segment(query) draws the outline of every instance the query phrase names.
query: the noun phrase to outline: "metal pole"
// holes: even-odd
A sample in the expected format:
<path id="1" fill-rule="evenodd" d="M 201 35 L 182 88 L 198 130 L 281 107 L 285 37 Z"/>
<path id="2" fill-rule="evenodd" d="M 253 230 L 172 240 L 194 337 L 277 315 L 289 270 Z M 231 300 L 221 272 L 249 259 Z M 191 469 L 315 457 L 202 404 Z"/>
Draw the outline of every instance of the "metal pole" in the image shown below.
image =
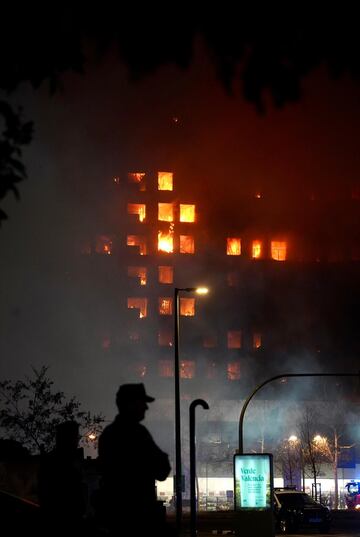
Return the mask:
<path id="1" fill-rule="evenodd" d="M 359 377 L 360 373 L 356 373 L 293 373 L 277 375 L 270 378 L 266 380 L 255 388 L 245 401 L 240 414 L 239 423 L 239 453 L 242 454 L 243 452 L 243 423 L 246 410 L 251 400 L 256 393 L 264 386 L 269 383 L 273 381 L 281 378 L 296 377 L 329 377 L 333 376 L 352 377 Z"/>
<path id="2" fill-rule="evenodd" d="M 176 520 L 177 530 L 180 532 L 182 520 L 182 475 L 181 452 L 181 420 L 180 397 L 180 378 L 179 355 L 179 293 L 180 289 L 175 288 L 174 299 L 175 304 L 174 321 L 175 319 L 174 334 L 175 359 L 174 366 L 175 390 L 175 463 L 176 467 L 175 472 L 175 483 L 176 505 Z"/>
<path id="3" fill-rule="evenodd" d="M 209 406 L 207 402 L 201 399 L 196 399 L 191 403 L 189 408 L 190 434 L 190 510 L 190 531 L 191 537 L 196 537 L 197 533 L 196 526 L 196 452 L 195 429 L 195 410 L 196 406 L 202 406 L 203 409 L 209 409 Z"/>

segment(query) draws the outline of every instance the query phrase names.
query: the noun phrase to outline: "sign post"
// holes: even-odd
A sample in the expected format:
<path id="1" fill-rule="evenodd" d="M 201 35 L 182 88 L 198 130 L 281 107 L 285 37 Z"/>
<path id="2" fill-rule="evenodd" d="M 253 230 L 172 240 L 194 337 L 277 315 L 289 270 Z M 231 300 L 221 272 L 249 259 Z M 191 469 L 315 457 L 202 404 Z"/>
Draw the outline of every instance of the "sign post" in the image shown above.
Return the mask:
<path id="1" fill-rule="evenodd" d="M 234 505 L 236 520 L 236 533 L 244 537 L 273 537 L 275 533 L 274 528 L 273 501 L 273 459 L 272 454 L 258 453 L 253 453 L 249 454 L 234 454 Z"/>

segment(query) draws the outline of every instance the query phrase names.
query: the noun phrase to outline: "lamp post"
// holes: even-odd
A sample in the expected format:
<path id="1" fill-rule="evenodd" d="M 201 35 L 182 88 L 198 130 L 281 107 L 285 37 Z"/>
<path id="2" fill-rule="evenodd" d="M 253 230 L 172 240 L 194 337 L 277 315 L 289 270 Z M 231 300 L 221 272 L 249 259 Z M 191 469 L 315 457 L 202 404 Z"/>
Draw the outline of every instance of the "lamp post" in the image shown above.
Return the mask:
<path id="1" fill-rule="evenodd" d="M 243 452 L 243 424 L 244 420 L 245 412 L 251 400 L 258 391 L 267 384 L 275 380 L 283 378 L 300 377 L 360 377 L 360 372 L 356 373 L 345 373 L 341 372 L 339 373 L 290 373 L 277 375 L 270 378 L 266 380 L 257 386 L 251 393 L 245 401 L 241 410 L 239 421 L 239 446 L 238 451 L 241 455 Z"/>
<path id="2" fill-rule="evenodd" d="M 195 287 L 179 288 L 175 287 L 174 292 L 174 301 L 175 305 L 174 318 L 174 338 L 175 356 L 174 367 L 175 389 L 175 484 L 176 506 L 176 523 L 178 531 L 180 531 L 182 519 L 182 471 L 181 448 L 181 414 L 180 391 L 180 375 L 179 352 L 179 302 L 180 304 L 179 295 L 180 291 L 187 292 L 195 292 L 198 294 L 207 294 L 208 289 L 204 287 Z"/>

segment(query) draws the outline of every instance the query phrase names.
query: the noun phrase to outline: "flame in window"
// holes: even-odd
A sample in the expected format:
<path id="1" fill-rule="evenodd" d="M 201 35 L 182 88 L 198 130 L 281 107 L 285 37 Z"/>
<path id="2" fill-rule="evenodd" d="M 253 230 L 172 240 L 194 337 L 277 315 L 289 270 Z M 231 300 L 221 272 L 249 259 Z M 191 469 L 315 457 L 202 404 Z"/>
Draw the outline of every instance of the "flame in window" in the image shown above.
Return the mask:
<path id="1" fill-rule="evenodd" d="M 101 254 L 110 255 L 112 254 L 112 247 L 113 245 L 111 237 L 110 237 L 106 235 L 97 235 L 96 238 L 95 250 L 97 254 Z"/>
<path id="2" fill-rule="evenodd" d="M 261 257 L 262 253 L 262 241 L 257 240 L 253 240 L 255 241 L 252 241 L 252 258 L 257 259 Z"/>
<path id="3" fill-rule="evenodd" d="M 158 172 L 158 190 L 172 191 L 173 189 L 173 173 L 171 172 Z"/>
<path id="4" fill-rule="evenodd" d="M 146 255 L 147 253 L 146 239 L 143 237 L 136 235 L 128 235 L 127 238 L 127 245 L 130 246 L 138 246 L 139 248 L 139 254 L 142 255 Z"/>
<path id="5" fill-rule="evenodd" d="M 180 253 L 187 254 L 194 254 L 195 251 L 194 238 L 193 236 L 184 235 L 180 235 Z"/>
<path id="6" fill-rule="evenodd" d="M 166 284 L 172 284 L 173 282 L 173 267 L 171 266 L 159 266 L 158 269 L 158 279 L 159 283 Z"/>
<path id="7" fill-rule="evenodd" d="M 241 348 L 241 342 L 242 344 L 241 337 L 241 331 L 237 330 L 231 330 L 227 332 L 227 347 L 233 349 L 237 348 Z"/>
<path id="8" fill-rule="evenodd" d="M 159 360 L 159 375 L 162 377 L 168 378 L 174 376 L 174 369 L 173 360 Z"/>
<path id="9" fill-rule="evenodd" d="M 140 191 L 144 191 L 146 190 L 145 181 L 145 173 L 143 172 L 134 172 L 128 174 L 128 181 L 131 183 L 135 183 L 139 184 L 139 189 Z"/>
<path id="10" fill-rule="evenodd" d="M 128 309 L 138 309 L 139 311 L 139 318 L 145 318 L 147 315 L 147 298 L 131 297 L 127 299 L 127 303 Z"/>
<path id="11" fill-rule="evenodd" d="M 172 298 L 168 297 L 160 297 L 159 300 L 159 314 L 162 315 L 172 315 Z"/>
<path id="12" fill-rule="evenodd" d="M 147 271 L 146 267 L 130 266 L 128 268 L 128 276 L 131 277 L 138 278 L 141 286 L 145 286 L 147 282 Z"/>
<path id="13" fill-rule="evenodd" d="M 195 222 L 195 205 L 191 204 L 180 204 L 180 222 Z"/>
<path id="14" fill-rule="evenodd" d="M 240 378 L 240 362 L 236 361 L 237 362 L 231 362 L 227 364 L 227 376 L 228 380 L 239 380 Z"/>
<path id="15" fill-rule="evenodd" d="M 181 297 L 180 300 L 180 315 L 185 316 L 194 316 L 195 314 L 195 298 L 189 298 Z"/>
<path id="16" fill-rule="evenodd" d="M 158 251 L 164 251 L 162 252 L 172 253 L 173 251 L 173 225 L 170 225 L 169 230 L 168 232 L 163 231 L 159 231 L 158 234 Z"/>
<path id="17" fill-rule="evenodd" d="M 142 222 L 145 220 L 146 214 L 146 205 L 144 204 L 140 204 L 128 203 L 128 214 L 134 214 L 138 215 L 139 221 Z"/>
<path id="18" fill-rule="evenodd" d="M 190 379 L 194 377 L 195 373 L 195 362 L 193 361 L 188 360 L 184 360 L 180 362 L 180 377 Z"/>
<path id="19" fill-rule="evenodd" d="M 227 247 L 226 251 L 227 255 L 241 255 L 241 239 L 239 238 L 227 238 Z"/>
<path id="20" fill-rule="evenodd" d="M 174 220 L 174 211 L 173 204 L 171 203 L 158 203 L 158 220 L 161 221 L 173 222 Z"/>
<path id="21" fill-rule="evenodd" d="M 287 245 L 286 241 L 271 241 L 271 255 L 272 259 L 279 261 L 284 261 L 286 260 L 287 250 Z"/>
<path id="22" fill-rule="evenodd" d="M 255 349 L 259 349 L 262 345 L 262 338 L 260 333 L 256 332 L 254 333 L 253 334 L 253 348 Z"/>

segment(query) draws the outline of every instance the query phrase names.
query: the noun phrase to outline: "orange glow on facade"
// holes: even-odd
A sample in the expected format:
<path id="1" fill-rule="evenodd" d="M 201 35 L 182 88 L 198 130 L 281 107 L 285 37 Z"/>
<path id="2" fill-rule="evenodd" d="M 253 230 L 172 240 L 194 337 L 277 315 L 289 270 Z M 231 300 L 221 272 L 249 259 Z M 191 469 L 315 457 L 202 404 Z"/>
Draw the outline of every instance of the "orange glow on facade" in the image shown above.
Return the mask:
<path id="1" fill-rule="evenodd" d="M 284 261 L 286 260 L 287 252 L 287 245 L 286 241 L 271 241 L 271 257 L 273 260 L 280 261 Z"/>
<path id="2" fill-rule="evenodd" d="M 172 315 L 172 298 L 170 297 L 159 297 L 158 301 L 159 309 L 159 311 L 158 309 L 160 315 Z"/>
<path id="3" fill-rule="evenodd" d="M 227 238 L 227 247 L 226 251 L 227 255 L 230 255 L 237 256 L 241 255 L 241 239 L 239 238 Z"/>
<path id="4" fill-rule="evenodd" d="M 262 242 L 258 240 L 254 240 L 253 242 L 252 240 L 252 257 L 253 259 L 257 259 L 261 257 L 262 253 Z"/>
<path id="5" fill-rule="evenodd" d="M 139 318 L 145 318 L 147 315 L 147 298 L 131 297 L 127 299 L 127 305 L 128 309 L 138 309 L 139 311 Z"/>
<path id="6" fill-rule="evenodd" d="M 216 335 L 211 335 L 211 334 L 203 337 L 203 347 L 206 348 L 215 348 L 217 345 L 217 339 Z"/>
<path id="7" fill-rule="evenodd" d="M 146 205 L 144 204 L 140 204 L 128 203 L 128 214 L 132 214 L 138 215 L 139 221 L 142 222 L 145 220 L 146 216 Z"/>
<path id="8" fill-rule="evenodd" d="M 161 329 L 158 334 L 158 342 L 159 346 L 163 346 L 172 347 L 173 345 L 173 331 L 168 329 Z"/>
<path id="9" fill-rule="evenodd" d="M 180 253 L 185 254 L 194 254 L 195 250 L 194 237 L 192 236 L 184 235 L 180 235 Z"/>
<path id="10" fill-rule="evenodd" d="M 185 360 L 180 362 L 180 377 L 183 378 L 189 379 L 194 378 L 195 372 L 195 362 L 193 361 Z"/>
<path id="11" fill-rule="evenodd" d="M 242 336 L 241 331 L 236 331 L 232 330 L 227 332 L 227 347 L 233 349 L 237 348 L 237 349 L 241 348 L 242 339 L 241 336 Z"/>
<path id="12" fill-rule="evenodd" d="M 227 273 L 227 285 L 230 287 L 238 287 L 239 285 L 239 276 L 238 272 L 232 271 L 231 271 Z"/>
<path id="13" fill-rule="evenodd" d="M 111 255 L 113 243 L 110 237 L 105 235 L 97 235 L 96 238 L 95 250 L 97 254 L 100 254 Z"/>
<path id="14" fill-rule="evenodd" d="M 240 362 L 236 361 L 237 362 L 231 362 L 227 364 L 227 378 L 232 381 L 241 379 L 240 378 Z"/>
<path id="15" fill-rule="evenodd" d="M 171 266 L 159 266 L 158 269 L 158 279 L 159 283 L 166 284 L 172 284 L 173 282 L 173 267 Z"/>
<path id="16" fill-rule="evenodd" d="M 189 298 L 181 297 L 180 300 L 180 315 L 185 316 L 194 316 L 195 314 L 195 298 Z"/>
<path id="17" fill-rule="evenodd" d="M 159 376 L 162 377 L 169 378 L 174 376 L 174 370 L 173 361 L 171 360 L 159 360 Z"/>
<path id="18" fill-rule="evenodd" d="M 142 255 L 146 255 L 147 253 L 146 239 L 143 237 L 136 235 L 128 235 L 127 238 L 127 246 L 135 246 L 139 247 L 139 254 Z"/>
<path id="19" fill-rule="evenodd" d="M 163 191 L 172 191 L 173 189 L 173 173 L 171 172 L 158 172 L 158 190 Z"/>
<path id="20" fill-rule="evenodd" d="M 147 282 L 147 270 L 145 267 L 129 266 L 128 269 L 128 276 L 131 277 L 138 278 L 141 286 L 145 286 Z"/>
<path id="21" fill-rule="evenodd" d="M 134 172 L 128 174 L 128 181 L 131 183 L 136 183 L 139 185 L 139 189 L 140 191 L 144 191 L 146 190 L 145 183 L 145 172 Z"/>
<path id="22" fill-rule="evenodd" d="M 180 204 L 180 222 L 191 222 L 189 223 L 195 222 L 195 205 L 187 204 Z"/>
<path id="23" fill-rule="evenodd" d="M 173 222 L 174 220 L 174 211 L 173 204 L 171 203 L 158 203 L 158 220 L 161 221 Z"/>
<path id="24" fill-rule="evenodd" d="M 168 253 L 172 253 L 173 251 L 173 232 L 171 228 L 170 228 L 168 232 L 160 231 L 158 233 L 158 251 L 160 251 Z"/>
<path id="25" fill-rule="evenodd" d="M 262 345 L 262 341 L 261 334 L 257 332 L 256 331 L 253 335 L 253 348 L 255 349 L 259 349 Z"/>

